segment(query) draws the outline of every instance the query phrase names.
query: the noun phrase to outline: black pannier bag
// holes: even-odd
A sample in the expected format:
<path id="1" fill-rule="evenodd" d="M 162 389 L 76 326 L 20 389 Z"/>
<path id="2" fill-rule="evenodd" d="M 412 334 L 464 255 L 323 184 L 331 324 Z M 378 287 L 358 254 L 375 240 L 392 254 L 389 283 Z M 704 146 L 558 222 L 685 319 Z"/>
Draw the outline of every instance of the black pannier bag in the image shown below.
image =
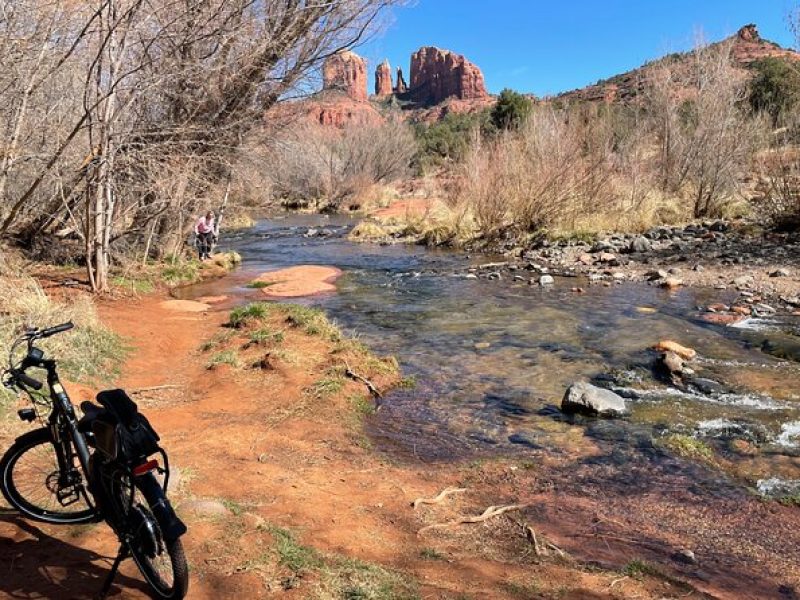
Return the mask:
<path id="1" fill-rule="evenodd" d="M 95 437 L 97 448 L 109 457 L 128 463 L 136 462 L 160 451 L 159 437 L 145 416 L 139 413 L 136 403 L 121 389 L 102 391 L 97 396 L 97 400 L 106 410 L 97 417 L 92 424 L 92 430 Z"/>

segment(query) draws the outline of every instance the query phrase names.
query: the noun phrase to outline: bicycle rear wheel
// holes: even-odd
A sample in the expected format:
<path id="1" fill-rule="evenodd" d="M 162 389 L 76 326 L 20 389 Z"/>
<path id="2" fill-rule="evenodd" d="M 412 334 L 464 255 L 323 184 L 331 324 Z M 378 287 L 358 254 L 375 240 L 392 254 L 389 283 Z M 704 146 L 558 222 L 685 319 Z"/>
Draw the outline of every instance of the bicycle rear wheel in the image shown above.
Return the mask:
<path id="1" fill-rule="evenodd" d="M 50 431 L 43 428 L 21 435 L 0 460 L 0 490 L 7 501 L 27 517 L 39 521 L 56 524 L 77 524 L 99 521 L 98 513 L 90 501 L 79 463 L 74 451 L 67 457 L 69 470 L 66 474 L 60 469 L 56 447 Z"/>

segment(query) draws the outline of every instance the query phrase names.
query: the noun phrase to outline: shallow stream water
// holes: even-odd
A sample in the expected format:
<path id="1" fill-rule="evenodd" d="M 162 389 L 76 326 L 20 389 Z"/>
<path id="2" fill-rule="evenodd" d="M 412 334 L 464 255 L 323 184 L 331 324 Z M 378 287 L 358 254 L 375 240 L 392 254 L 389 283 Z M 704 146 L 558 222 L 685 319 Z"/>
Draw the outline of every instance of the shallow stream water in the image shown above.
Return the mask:
<path id="1" fill-rule="evenodd" d="M 522 281 L 473 279 L 467 275 L 469 267 L 491 262 L 491 258 L 398 245 L 384 246 L 348 242 L 345 234 L 354 223 L 345 217 L 290 215 L 262 221 L 255 228 L 228 238 L 227 245 L 243 254 L 243 269 L 225 280 L 200 284 L 181 291 L 185 298 L 232 292 L 242 301 L 260 294 L 243 286 L 259 273 L 298 264 L 333 265 L 344 270 L 335 294 L 302 300 L 324 308 L 331 318 L 380 353 L 397 355 L 405 374 L 416 378 L 416 386 L 391 392 L 368 428 L 377 448 L 430 460 L 530 453 L 534 448 L 571 454 L 598 442 L 630 446 L 678 432 L 710 443 L 748 484 L 787 494 L 800 478 L 800 362 L 800 321 L 788 319 L 745 323 L 743 327 L 723 327 L 700 322 L 697 307 L 734 300 L 735 292 L 685 289 L 675 293 L 642 284 L 604 286 L 573 279 L 556 278 L 556 285 L 545 288 Z M 569 384 L 580 379 L 604 380 L 631 399 L 632 418 L 600 426 L 589 421 L 565 419 L 556 408 Z M 720 383 L 719 389 L 681 391 L 653 381 L 650 368 L 655 355 L 647 349 L 662 339 L 671 339 L 698 350 L 697 376 Z M 587 289 L 584 295 L 570 291 L 577 284 Z M 759 450 L 741 452 L 742 441 Z"/>

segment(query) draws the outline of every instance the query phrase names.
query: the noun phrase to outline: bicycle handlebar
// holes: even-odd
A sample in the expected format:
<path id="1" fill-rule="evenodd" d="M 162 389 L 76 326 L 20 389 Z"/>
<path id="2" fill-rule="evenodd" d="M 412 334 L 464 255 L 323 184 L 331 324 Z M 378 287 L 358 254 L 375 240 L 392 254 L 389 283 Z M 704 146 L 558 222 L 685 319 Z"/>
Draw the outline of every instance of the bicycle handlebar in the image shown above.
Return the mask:
<path id="1" fill-rule="evenodd" d="M 26 374 L 25 370 L 30 367 L 35 366 L 41 366 L 42 352 L 32 347 L 35 340 L 47 338 L 74 328 L 74 324 L 70 321 L 58 325 L 44 329 L 28 329 L 12 346 L 9 356 L 9 364 L 8 368 L 5 372 L 11 376 L 9 383 L 13 384 L 15 380 L 27 387 L 37 391 L 43 388 L 43 383 Z M 13 367 L 13 356 L 14 350 L 19 344 L 27 341 L 28 349 L 28 354 L 19 366 Z M 33 355 L 34 351 L 38 352 L 38 356 Z M 4 378 L 3 383 L 8 384 Z"/>
<path id="2" fill-rule="evenodd" d="M 75 327 L 72 321 L 70 321 L 62 324 L 58 325 L 36 332 L 33 337 L 38 338 L 46 338 L 69 330 Z"/>

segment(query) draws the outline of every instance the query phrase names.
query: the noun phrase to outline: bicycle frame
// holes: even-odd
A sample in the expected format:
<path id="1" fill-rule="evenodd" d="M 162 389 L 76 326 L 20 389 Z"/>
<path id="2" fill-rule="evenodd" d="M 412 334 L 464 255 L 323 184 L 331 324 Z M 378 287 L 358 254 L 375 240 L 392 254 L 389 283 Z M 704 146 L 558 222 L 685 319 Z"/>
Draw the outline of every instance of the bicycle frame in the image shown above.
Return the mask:
<path id="1" fill-rule="evenodd" d="M 55 360 L 43 360 L 39 365 L 47 371 L 47 381 L 50 388 L 53 408 L 48 420 L 55 439 L 60 439 L 59 422 L 61 415 L 66 421 L 69 435 L 75 447 L 82 469 L 88 480 L 90 471 L 89 466 L 90 454 L 85 436 L 79 429 L 74 407 L 58 377 Z"/>

